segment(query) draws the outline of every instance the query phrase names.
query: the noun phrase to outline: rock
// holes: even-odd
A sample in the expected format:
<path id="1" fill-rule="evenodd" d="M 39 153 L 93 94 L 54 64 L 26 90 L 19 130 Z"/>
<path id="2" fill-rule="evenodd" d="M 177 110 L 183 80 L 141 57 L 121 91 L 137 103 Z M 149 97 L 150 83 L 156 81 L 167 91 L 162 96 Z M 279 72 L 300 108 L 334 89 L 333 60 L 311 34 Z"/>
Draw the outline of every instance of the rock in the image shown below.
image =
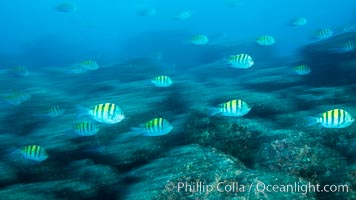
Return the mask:
<path id="1" fill-rule="evenodd" d="M 288 174 L 308 178 L 312 181 L 320 181 L 320 178 L 325 175 L 343 167 L 346 165 L 346 159 L 338 152 L 332 149 L 326 147 L 318 143 L 316 143 L 311 139 L 296 136 L 283 139 L 279 139 L 272 142 L 264 144 L 260 151 L 255 164 L 255 167 L 259 169 L 281 172 L 282 171 Z"/>
<path id="2" fill-rule="evenodd" d="M 293 136 L 302 134 L 297 131 L 284 129 L 280 129 L 270 122 L 263 119 L 253 119 L 241 117 L 242 118 L 216 117 L 209 117 L 205 115 L 197 112 L 192 114 L 185 125 L 184 134 L 185 143 L 189 144 L 194 143 L 208 147 L 213 147 L 225 153 L 238 158 L 248 166 L 253 166 L 257 156 L 259 156 L 258 151 L 263 144 L 269 141 L 271 142 L 274 140 L 284 138 L 287 136 Z"/>
<path id="3" fill-rule="evenodd" d="M 129 190 L 126 199 L 223 199 L 282 199 L 286 198 L 297 199 L 315 199 L 315 194 L 309 193 L 305 196 L 300 193 L 285 193 L 281 192 L 269 193 L 262 190 L 264 184 L 278 184 L 276 185 L 290 184 L 295 182 L 299 182 L 306 185 L 306 181 L 292 176 L 286 176 L 276 173 L 268 173 L 251 170 L 245 167 L 242 162 L 235 158 L 228 156 L 213 148 L 207 148 L 196 145 L 189 145 L 177 148 L 167 153 L 165 157 L 154 161 L 144 166 L 130 172 L 130 177 L 136 181 Z"/>
<path id="4" fill-rule="evenodd" d="M 78 181 L 81 181 L 92 184 L 93 186 L 98 187 L 103 187 L 105 188 L 114 187 L 116 183 L 117 185 L 121 179 L 118 173 L 113 167 L 100 164 L 95 164 L 89 160 L 79 160 L 81 161 L 76 161 L 71 164 L 68 170 L 69 170 L 71 175 L 69 175 Z"/>
<path id="5" fill-rule="evenodd" d="M 53 196 L 62 199 L 62 198 L 69 199 L 77 199 L 94 198 L 97 194 L 97 192 L 93 186 L 93 185 L 84 182 L 80 182 L 71 180 L 65 180 L 61 181 L 54 181 L 33 183 L 23 184 L 18 184 L 5 188 L 0 192 L 0 197 L 7 196 L 7 194 L 10 198 L 19 199 L 54 199 L 52 198 L 48 198 Z"/>

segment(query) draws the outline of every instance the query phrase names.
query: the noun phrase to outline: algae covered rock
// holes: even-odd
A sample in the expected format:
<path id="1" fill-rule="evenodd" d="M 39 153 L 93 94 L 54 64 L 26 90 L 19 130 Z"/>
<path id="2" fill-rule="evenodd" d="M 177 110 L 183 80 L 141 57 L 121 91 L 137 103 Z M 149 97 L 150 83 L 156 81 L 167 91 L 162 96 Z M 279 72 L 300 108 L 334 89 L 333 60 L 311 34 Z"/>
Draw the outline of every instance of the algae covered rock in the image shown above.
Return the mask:
<path id="1" fill-rule="evenodd" d="M 80 160 L 74 162 L 70 165 L 69 169 L 71 176 L 72 177 L 79 181 L 83 181 L 84 182 L 93 184 L 96 187 L 109 187 L 114 186 L 119 183 L 120 179 L 121 179 L 117 171 L 113 167 L 100 164 L 94 164 L 92 161 L 88 160 Z"/>
<path id="2" fill-rule="evenodd" d="M 0 191 L 0 197 L 8 196 L 10 200 L 11 198 L 16 199 L 53 199 L 52 196 L 61 199 L 79 199 L 92 198 L 96 196 L 97 192 L 93 186 L 93 185 L 84 182 L 80 182 L 71 180 L 65 180 L 61 181 L 54 181 L 33 183 L 23 184 L 19 184 L 13 185 L 4 189 Z"/>
<path id="3" fill-rule="evenodd" d="M 208 147 L 213 147 L 227 154 L 237 157 L 247 165 L 253 162 L 254 158 L 257 154 L 259 146 L 264 143 L 268 139 L 275 136 L 269 136 L 270 128 L 268 123 L 264 123 L 263 121 L 240 118 L 236 119 L 231 119 L 224 117 L 210 117 L 206 115 L 198 113 L 195 114 L 191 115 L 186 124 L 184 138 L 186 143 L 194 143 Z"/>
<path id="4" fill-rule="evenodd" d="M 323 184 L 333 185 L 329 189 L 333 191 L 332 193 L 326 194 L 321 194 L 324 195 L 320 197 L 324 198 L 323 197 L 327 198 L 327 197 L 335 199 L 356 199 L 356 163 L 354 163 L 333 173 L 333 176 L 327 177 L 323 180 Z"/>
<path id="5" fill-rule="evenodd" d="M 19 200 L 17 199 L 26 200 L 47 200 L 51 199 L 52 200 L 60 199 L 62 198 L 57 198 L 52 195 L 49 195 L 37 193 L 25 192 L 17 190 L 13 190 L 9 189 L 11 190 L 1 190 L 0 193 L 0 200 Z"/>
<path id="6" fill-rule="evenodd" d="M 288 197 L 292 199 L 314 199 L 314 193 L 303 194 L 299 192 L 292 193 L 282 192 L 266 192 L 267 185 L 282 185 L 291 184 L 297 182 L 300 184 L 306 184 L 305 180 L 276 173 L 268 173 L 251 170 L 245 167 L 242 162 L 235 158 L 225 155 L 221 152 L 213 148 L 207 148 L 196 145 L 189 145 L 176 148 L 166 154 L 166 157 L 158 159 L 149 164 L 132 171 L 130 175 L 134 182 L 126 195 L 126 199 L 214 199 L 284 199 Z"/>
<path id="7" fill-rule="evenodd" d="M 256 162 L 256 167 L 260 169 L 267 169 L 272 171 L 283 172 L 292 175 L 307 177 L 313 180 L 318 180 L 320 176 L 328 174 L 346 165 L 346 159 L 338 152 L 332 149 L 326 147 L 321 144 L 313 142 L 314 141 L 310 139 L 296 136 L 288 138 L 275 140 L 274 142 L 264 144 L 259 153 L 258 159 Z"/>

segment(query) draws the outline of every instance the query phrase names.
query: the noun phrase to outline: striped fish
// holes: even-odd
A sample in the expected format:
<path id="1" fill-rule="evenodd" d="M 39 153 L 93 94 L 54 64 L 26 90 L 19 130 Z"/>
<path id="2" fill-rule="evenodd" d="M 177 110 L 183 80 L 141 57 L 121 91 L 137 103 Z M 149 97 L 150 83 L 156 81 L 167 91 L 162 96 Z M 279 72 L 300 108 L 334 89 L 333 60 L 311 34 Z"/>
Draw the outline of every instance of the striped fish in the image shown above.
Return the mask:
<path id="1" fill-rule="evenodd" d="M 254 65 L 254 61 L 250 55 L 246 54 L 238 54 L 236 55 L 231 55 L 228 59 L 228 64 L 232 66 L 230 67 L 237 68 L 249 68 L 253 66 Z"/>
<path id="2" fill-rule="evenodd" d="M 345 26 L 341 29 L 345 32 L 351 32 L 356 30 L 356 25 L 347 25 Z"/>
<path id="3" fill-rule="evenodd" d="M 348 41 L 346 42 L 339 46 L 342 46 L 338 48 L 330 48 L 329 51 L 337 53 L 346 53 L 351 52 L 355 50 L 354 42 L 352 41 Z"/>
<path id="4" fill-rule="evenodd" d="M 76 10 L 76 6 L 74 4 L 67 2 L 59 4 L 53 8 L 55 9 L 55 10 L 59 12 L 69 13 L 77 11 Z"/>
<path id="5" fill-rule="evenodd" d="M 58 105 L 55 105 L 51 107 L 50 108 L 47 115 L 52 118 L 60 116 L 64 114 L 65 110 L 66 109 L 64 109 Z"/>
<path id="6" fill-rule="evenodd" d="M 345 43 L 344 42 L 343 49 L 345 52 L 350 52 L 355 50 L 355 46 L 353 41 L 349 41 Z"/>
<path id="7" fill-rule="evenodd" d="M 295 72 L 299 75 L 306 75 L 310 73 L 311 72 L 311 68 L 307 65 L 299 65 L 294 68 Z"/>
<path id="8" fill-rule="evenodd" d="M 51 106 L 47 112 L 42 114 L 33 114 L 33 116 L 40 117 L 46 117 L 53 118 L 58 117 L 63 115 L 65 111 L 66 110 L 62 108 L 62 107 L 58 105 L 53 105 L 55 106 Z"/>
<path id="9" fill-rule="evenodd" d="M 321 124 L 322 127 L 329 128 L 344 128 L 349 126 L 353 123 L 355 119 L 351 115 L 350 113 L 342 109 L 334 109 L 322 113 L 317 117 L 311 117 L 309 125 L 317 124 Z"/>
<path id="10" fill-rule="evenodd" d="M 29 75 L 29 71 L 27 67 L 23 66 L 16 66 L 11 69 L 10 70 L 11 73 L 18 76 L 27 76 Z"/>
<path id="11" fill-rule="evenodd" d="M 31 98 L 31 94 L 24 92 L 15 92 L 17 93 L 13 93 L 5 97 L 4 100 L 8 103 L 14 105 L 19 105 L 24 102 L 29 100 Z"/>
<path id="12" fill-rule="evenodd" d="M 292 26 L 303 26 L 307 24 L 308 20 L 306 18 L 302 17 L 298 17 L 294 19 L 293 19 L 291 23 Z"/>
<path id="13" fill-rule="evenodd" d="M 159 75 L 161 76 L 157 76 L 150 81 L 157 87 L 167 87 L 171 86 L 173 82 L 171 78 L 169 76 L 163 75 Z"/>
<path id="14" fill-rule="evenodd" d="M 148 7 L 150 8 L 145 8 L 138 11 L 137 14 L 139 16 L 155 16 L 157 14 L 157 10 L 154 8 Z"/>
<path id="15" fill-rule="evenodd" d="M 74 64 L 70 66 L 68 71 L 71 73 L 76 74 L 80 74 L 84 73 L 88 71 L 88 69 L 85 69 L 82 65 L 78 64 Z"/>
<path id="16" fill-rule="evenodd" d="M 40 146 L 36 145 L 27 145 L 29 146 L 22 147 L 20 150 L 21 155 L 25 158 L 30 160 L 39 161 L 43 161 L 47 159 L 48 157 L 48 155 L 45 149 Z"/>
<path id="17" fill-rule="evenodd" d="M 333 35 L 333 31 L 332 30 L 328 28 L 326 28 L 318 30 L 315 34 L 315 37 L 320 40 L 328 39 L 329 38 Z"/>
<path id="18" fill-rule="evenodd" d="M 94 123 L 90 122 L 82 122 L 78 124 L 75 127 L 75 131 L 77 135 L 82 136 L 91 136 L 97 134 L 99 130 L 100 129 L 96 127 Z"/>
<path id="19" fill-rule="evenodd" d="M 76 107 L 82 111 L 83 112 L 79 115 L 89 115 L 93 117 L 93 119 L 99 122 L 107 124 L 115 124 L 121 122 L 125 117 L 120 107 L 112 103 L 105 103 L 101 104 L 95 105 L 93 109 L 88 109 L 78 106 Z"/>
<path id="20" fill-rule="evenodd" d="M 273 36 L 268 35 L 265 35 L 261 36 L 256 40 L 257 44 L 258 44 L 262 46 L 270 46 L 274 44 L 275 44 L 276 41 Z"/>
<path id="21" fill-rule="evenodd" d="M 182 21 L 182 20 L 186 20 L 190 18 L 192 15 L 192 11 L 181 11 L 179 12 L 175 15 L 174 19 Z"/>
<path id="22" fill-rule="evenodd" d="M 83 61 L 79 63 L 82 68 L 86 70 L 95 70 L 99 69 L 99 66 L 96 61 L 92 60 L 87 60 Z"/>
<path id="23" fill-rule="evenodd" d="M 145 123 L 139 127 L 137 128 L 132 128 L 135 132 L 139 133 L 143 133 L 144 136 L 160 136 L 165 135 L 172 131 L 174 127 L 165 119 L 163 118 L 155 118 Z"/>
<path id="24" fill-rule="evenodd" d="M 200 35 L 196 35 L 191 38 L 191 43 L 194 45 L 206 45 L 209 41 L 208 37 L 207 36 L 203 34 L 198 34 Z"/>
<path id="25" fill-rule="evenodd" d="M 217 107 L 211 108 L 212 113 L 210 114 L 213 115 L 219 114 L 224 116 L 239 117 L 246 115 L 251 109 L 251 108 L 245 101 L 238 99 L 239 100 L 235 99 L 218 105 Z"/>

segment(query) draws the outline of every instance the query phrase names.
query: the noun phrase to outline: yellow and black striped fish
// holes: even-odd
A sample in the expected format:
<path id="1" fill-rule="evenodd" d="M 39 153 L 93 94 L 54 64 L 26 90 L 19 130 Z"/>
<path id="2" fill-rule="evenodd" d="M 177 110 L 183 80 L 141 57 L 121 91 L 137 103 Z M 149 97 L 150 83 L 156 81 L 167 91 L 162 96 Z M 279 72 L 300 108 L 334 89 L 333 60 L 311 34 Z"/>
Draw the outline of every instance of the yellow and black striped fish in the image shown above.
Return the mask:
<path id="1" fill-rule="evenodd" d="M 249 68 L 253 66 L 254 65 L 254 61 L 250 55 L 246 54 L 239 54 L 235 55 L 231 55 L 228 60 L 228 64 L 229 64 L 234 68 Z"/>
<path id="2" fill-rule="evenodd" d="M 137 14 L 139 16 L 155 16 L 157 14 L 157 10 L 155 8 L 149 7 L 148 8 L 144 8 L 138 11 Z"/>
<path id="3" fill-rule="evenodd" d="M 191 38 L 191 43 L 195 45 L 206 45 L 209 41 L 209 40 L 207 36 L 203 34 L 198 34 L 200 35 L 196 35 Z"/>
<path id="4" fill-rule="evenodd" d="M 308 20 L 304 17 L 298 17 L 296 18 L 291 21 L 291 25 L 294 26 L 303 26 L 307 24 Z"/>
<path id="5" fill-rule="evenodd" d="M 33 114 L 33 116 L 40 117 L 48 117 L 53 118 L 58 117 L 63 115 L 65 111 L 65 109 L 58 105 L 53 105 L 55 106 L 51 106 L 47 112 L 42 114 Z"/>
<path id="6" fill-rule="evenodd" d="M 78 124 L 75 127 L 75 131 L 78 135 L 83 136 L 91 136 L 97 134 L 99 130 L 100 129 L 96 127 L 94 123 L 90 122 L 82 122 Z"/>
<path id="7" fill-rule="evenodd" d="M 238 117 L 246 115 L 251 109 L 251 107 L 244 101 L 239 99 L 236 99 L 220 104 L 216 107 L 211 109 L 212 111 L 211 115 L 219 114 L 225 116 Z"/>
<path id="8" fill-rule="evenodd" d="M 319 117 L 312 117 L 311 122 L 309 125 L 316 124 L 321 124 L 322 127 L 329 128 L 344 128 L 350 126 L 354 121 L 355 120 L 352 115 L 348 112 L 342 109 L 334 109 L 322 113 Z"/>
<path id="9" fill-rule="evenodd" d="M 66 109 L 64 109 L 58 105 L 55 105 L 51 107 L 50 108 L 47 115 L 52 118 L 60 116 L 64 114 L 65 110 Z"/>
<path id="10" fill-rule="evenodd" d="M 354 41 L 349 41 L 345 43 L 344 42 L 342 49 L 343 47 L 344 52 L 350 52 L 355 50 L 355 46 Z"/>
<path id="11" fill-rule="evenodd" d="M 105 103 L 101 104 L 95 105 L 93 109 L 89 110 L 85 108 L 78 108 L 85 111 L 83 114 L 87 114 L 93 117 L 93 119 L 99 122 L 109 124 L 113 124 L 121 122 L 125 117 L 120 107 L 112 103 Z"/>
<path id="12" fill-rule="evenodd" d="M 141 131 L 145 133 L 142 135 L 149 136 L 158 136 L 165 135 L 172 131 L 173 129 L 173 127 L 166 119 L 162 118 L 155 118 L 143 124 L 143 128 L 137 128 L 136 131 Z"/>
<path id="13" fill-rule="evenodd" d="M 16 66 L 11 69 L 10 70 L 11 73 L 18 76 L 27 76 L 29 75 L 29 71 L 27 67 L 20 65 L 22 66 Z"/>
<path id="14" fill-rule="evenodd" d="M 87 72 L 88 70 L 84 68 L 80 65 L 78 64 L 73 64 L 75 65 L 71 65 L 69 71 L 70 73 L 77 74 L 81 74 Z"/>
<path id="15" fill-rule="evenodd" d="M 83 69 L 88 70 L 95 70 L 99 69 L 99 66 L 97 62 L 93 60 L 87 60 L 80 62 L 80 65 Z"/>
<path id="16" fill-rule="evenodd" d="M 29 146 L 22 147 L 20 150 L 21 155 L 25 158 L 28 159 L 38 161 L 43 161 L 47 159 L 48 157 L 48 155 L 45 149 L 40 146 L 36 145 L 27 145 Z"/>
<path id="17" fill-rule="evenodd" d="M 186 20 L 190 18 L 192 16 L 193 12 L 191 11 L 182 11 L 178 12 L 175 16 L 174 19 L 179 20 Z"/>
<path id="18" fill-rule="evenodd" d="M 333 31 L 332 30 L 328 28 L 323 28 L 325 29 L 321 29 L 317 31 L 316 30 L 315 37 L 320 40 L 321 40 L 329 38 L 333 35 Z"/>
<path id="19" fill-rule="evenodd" d="M 331 52 L 340 53 L 347 53 L 351 52 L 355 50 L 355 46 L 353 41 L 348 41 L 346 42 L 341 45 L 340 46 L 340 47 L 333 48 L 329 48 L 330 53 Z"/>
<path id="20" fill-rule="evenodd" d="M 24 102 L 27 101 L 31 98 L 31 94 L 24 92 L 17 92 L 13 93 L 5 97 L 4 100 L 8 103 L 14 105 L 19 105 Z"/>
<path id="21" fill-rule="evenodd" d="M 173 82 L 171 78 L 169 76 L 163 75 L 159 75 L 161 76 L 157 76 L 153 78 L 151 82 L 157 87 L 167 87 L 171 86 Z"/>
<path id="22" fill-rule="evenodd" d="M 276 41 L 273 36 L 268 35 L 265 35 L 261 36 L 256 40 L 257 44 L 258 44 L 262 46 L 270 46 L 274 44 L 275 44 Z"/>
<path id="23" fill-rule="evenodd" d="M 55 9 L 55 10 L 59 12 L 69 13 L 77 11 L 76 10 L 76 6 L 72 3 L 66 2 L 64 3 L 59 4 L 53 8 Z"/>
<path id="24" fill-rule="evenodd" d="M 310 69 L 309 65 L 299 65 L 294 68 L 295 72 L 299 75 L 306 75 L 310 73 L 311 71 L 311 67 Z"/>

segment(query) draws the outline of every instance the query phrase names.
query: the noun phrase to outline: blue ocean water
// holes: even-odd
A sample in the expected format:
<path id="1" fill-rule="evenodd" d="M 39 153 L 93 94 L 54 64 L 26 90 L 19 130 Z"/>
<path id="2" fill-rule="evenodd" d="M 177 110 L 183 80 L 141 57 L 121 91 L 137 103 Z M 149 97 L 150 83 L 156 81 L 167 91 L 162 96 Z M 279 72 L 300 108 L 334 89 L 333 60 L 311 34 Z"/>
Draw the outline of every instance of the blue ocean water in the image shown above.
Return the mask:
<path id="1" fill-rule="evenodd" d="M 124 1 L 114 0 L 95 1 L 91 0 L 30 0 L 5 0 L 0 3 L 0 98 L 2 102 L 0 108 L 0 199 L 287 199 L 356 199 L 355 189 L 356 145 L 354 118 L 356 114 L 356 50 L 356 1 L 350 0 L 328 1 L 234 0 L 187 1 L 141 0 Z M 310 189 L 310 185 L 320 185 L 321 190 Z M 279 189 L 271 191 L 275 184 Z"/>

